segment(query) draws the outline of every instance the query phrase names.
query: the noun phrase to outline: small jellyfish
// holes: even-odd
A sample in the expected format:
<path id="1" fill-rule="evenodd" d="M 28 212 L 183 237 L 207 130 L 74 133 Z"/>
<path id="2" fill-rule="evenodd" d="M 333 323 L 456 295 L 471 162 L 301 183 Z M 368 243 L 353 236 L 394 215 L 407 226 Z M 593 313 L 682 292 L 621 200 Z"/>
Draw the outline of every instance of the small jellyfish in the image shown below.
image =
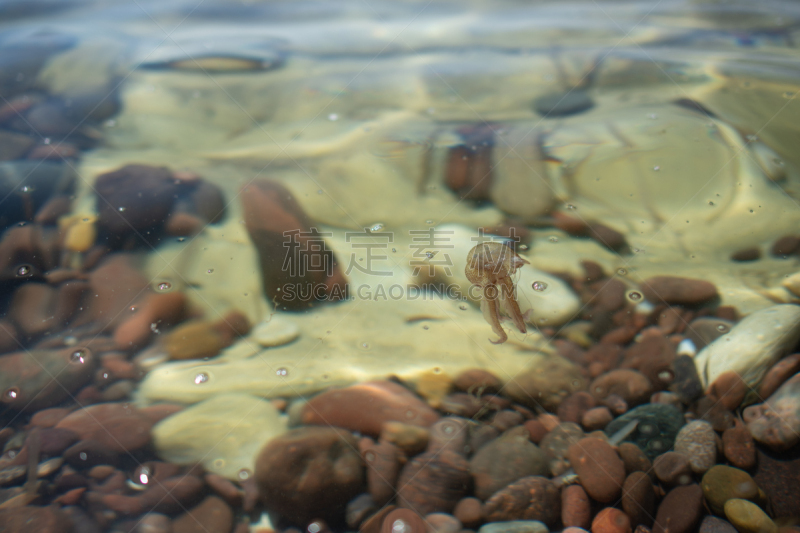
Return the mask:
<path id="1" fill-rule="evenodd" d="M 484 242 L 472 248 L 468 254 L 465 274 L 469 281 L 482 289 L 481 300 L 481 309 L 486 320 L 499 337 L 497 341 L 489 341 L 495 344 L 503 343 L 508 339 L 507 335 L 501 325 L 501 310 L 510 317 L 517 329 L 523 334 L 527 332 L 525 318 L 521 312 L 516 297 L 516 289 L 512 277 L 516 270 L 528 262 L 503 243 L 497 242 Z"/>

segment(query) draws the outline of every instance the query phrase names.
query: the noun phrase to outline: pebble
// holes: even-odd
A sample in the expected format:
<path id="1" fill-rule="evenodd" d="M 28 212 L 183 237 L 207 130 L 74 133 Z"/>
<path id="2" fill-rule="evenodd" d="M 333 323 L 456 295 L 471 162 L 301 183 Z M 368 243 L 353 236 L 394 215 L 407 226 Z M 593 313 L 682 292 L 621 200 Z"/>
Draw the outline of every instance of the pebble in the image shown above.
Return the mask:
<path id="1" fill-rule="evenodd" d="M 572 394 L 563 400 L 559 406 L 557 413 L 558 418 L 564 422 L 570 422 L 580 424 L 585 413 L 589 410 L 595 407 L 597 403 L 593 396 L 589 392 L 583 391 L 579 391 Z"/>
<path id="2" fill-rule="evenodd" d="M 591 528 L 591 533 L 631 533 L 631 523 L 626 513 L 618 509 L 612 507 L 608 507 L 603 509 L 597 514 L 592 523 Z"/>
<path id="3" fill-rule="evenodd" d="M 701 397 L 704 391 L 694 361 L 693 357 L 686 355 L 678 355 L 673 362 L 673 366 L 674 378 L 673 382 L 669 387 L 670 391 L 674 392 L 680 399 L 684 403 L 689 404 Z"/>
<path id="4" fill-rule="evenodd" d="M 601 401 L 607 398 L 610 394 L 615 394 L 623 398 L 628 405 L 632 407 L 648 402 L 650 397 L 653 392 L 653 386 L 648 378 L 638 371 L 629 369 L 617 369 L 603 374 L 595 379 L 589 386 L 589 391 L 597 401 Z"/>
<path id="5" fill-rule="evenodd" d="M 424 451 L 428 444 L 430 436 L 430 431 L 426 428 L 395 421 L 389 421 L 382 424 L 379 440 L 389 442 L 395 445 L 405 452 L 407 456 L 414 456 Z"/>
<path id="6" fill-rule="evenodd" d="M 633 420 L 638 420 L 638 424 L 635 429 L 625 440 L 635 443 L 651 460 L 663 453 L 672 449 L 677 433 L 684 424 L 684 418 L 682 412 L 677 408 L 671 405 L 657 404 L 647 404 L 635 408 L 622 415 L 609 424 L 604 430 L 606 434 L 611 435 Z"/>
<path id="7" fill-rule="evenodd" d="M 64 512 L 56 506 L 41 507 L 35 506 L 26 506 L 14 509 L 0 509 L 0 522 L 3 533 L 26 533 L 30 532 L 43 533 L 72 533 L 72 523 Z"/>
<path id="8" fill-rule="evenodd" d="M 792 376 L 800 372 L 800 353 L 796 353 L 787 356 L 779 361 L 767 371 L 758 390 L 758 394 L 760 398 L 767 398 L 773 394 L 780 386 Z"/>
<path id="9" fill-rule="evenodd" d="M 330 425 L 376 437 L 380 434 L 383 424 L 391 420 L 428 428 L 439 419 L 439 415 L 418 397 L 402 386 L 388 381 L 371 381 L 344 388 L 330 390 L 317 395 L 309 400 L 302 409 L 301 418 L 303 424 Z M 370 409 L 364 409 L 367 404 Z"/>
<path id="10" fill-rule="evenodd" d="M 485 514 L 483 502 L 477 498 L 473 497 L 467 497 L 461 499 L 456 505 L 453 511 L 453 515 L 460 521 L 465 528 L 474 530 L 482 524 L 485 520 Z"/>
<path id="11" fill-rule="evenodd" d="M 787 450 L 800 441 L 800 372 L 791 378 L 778 388 L 764 403 L 747 407 L 743 413 L 744 422 L 755 440 L 775 451 Z"/>
<path id="12" fill-rule="evenodd" d="M 717 399 L 718 403 L 728 410 L 733 411 L 737 409 L 750 389 L 738 373 L 731 371 L 727 371 L 719 375 L 708 387 L 708 395 Z"/>
<path id="13" fill-rule="evenodd" d="M 714 516 L 709 515 L 704 518 L 700 524 L 699 533 L 736 533 L 737 531 L 735 527 L 725 520 Z"/>
<path id="14" fill-rule="evenodd" d="M 454 378 L 453 384 L 456 389 L 463 392 L 480 395 L 488 393 L 497 393 L 502 387 L 502 381 L 489 371 L 482 369 L 470 369 L 462 372 Z"/>
<path id="15" fill-rule="evenodd" d="M 623 486 L 622 502 L 622 509 L 629 518 L 632 527 L 636 527 L 639 525 L 652 526 L 653 522 L 653 517 L 656 510 L 656 494 L 649 476 L 644 472 L 637 471 L 628 475 Z"/>
<path id="16" fill-rule="evenodd" d="M 483 525 L 478 531 L 478 533 L 549 533 L 547 525 L 537 520 L 511 520 L 513 521 L 496 522 Z"/>
<path id="17" fill-rule="evenodd" d="M 385 441 L 374 442 L 368 437 L 363 437 L 359 443 L 359 450 L 367 467 L 367 490 L 375 504 L 379 506 L 385 505 L 395 496 L 395 486 L 401 466 L 401 459 L 405 459 L 401 450 L 392 443 Z"/>
<path id="18" fill-rule="evenodd" d="M 4 354 L 0 359 L 0 405 L 16 410 L 23 410 L 33 412 L 39 409 L 51 407 L 66 399 L 71 394 L 76 394 L 80 388 L 90 381 L 97 366 L 97 358 L 93 351 L 81 346 L 49 350 L 36 349 Z M 81 354 L 81 359 L 76 359 L 75 353 Z M 58 376 L 58 380 L 54 380 L 52 376 Z"/>
<path id="19" fill-rule="evenodd" d="M 687 485 L 693 481 L 690 459 L 687 455 L 673 451 L 669 451 L 659 456 L 653 461 L 653 470 L 657 478 L 668 487 L 673 487 L 679 485 Z"/>
<path id="20" fill-rule="evenodd" d="M 557 476 L 569 469 L 569 464 L 567 460 L 568 451 L 571 445 L 577 442 L 585 436 L 583 431 L 577 424 L 569 422 L 563 422 L 558 424 L 543 437 L 539 444 L 540 448 L 547 454 L 550 460 L 550 471 L 552 475 Z"/>
<path id="21" fill-rule="evenodd" d="M 460 499 L 465 496 L 471 481 L 468 462 L 463 455 L 447 448 L 432 451 L 428 451 L 414 457 L 403 467 L 397 485 L 397 502 L 398 506 L 415 510 L 424 515 L 435 512 L 451 513 Z"/>
<path id="22" fill-rule="evenodd" d="M 233 511 L 221 498 L 214 496 L 207 496 L 201 503 L 174 519 L 172 523 L 172 533 L 230 533 L 233 523 Z"/>
<path id="23" fill-rule="evenodd" d="M 531 476 L 520 479 L 494 494 L 485 504 L 486 519 L 490 522 L 503 522 L 521 520 L 537 520 L 550 527 L 554 527 L 558 524 L 561 517 L 561 499 L 559 490 L 553 482 L 546 478 L 538 476 Z"/>
<path id="24" fill-rule="evenodd" d="M 692 533 L 700 520 L 703 509 L 703 491 L 697 484 L 675 487 L 668 493 L 659 506 L 652 529 L 653 533 Z"/>
<path id="25" fill-rule="evenodd" d="M 623 442 L 618 445 L 618 452 L 624 463 L 627 475 L 630 475 L 632 472 L 639 471 L 650 473 L 652 468 L 652 463 L 645 453 L 635 444 L 630 442 Z"/>
<path id="26" fill-rule="evenodd" d="M 287 522 L 302 527 L 312 520 L 320 518 L 330 523 L 343 523 L 347 503 L 364 490 L 364 466 L 360 455 L 357 451 L 357 441 L 351 434 L 343 430 L 329 427 L 304 427 L 291 430 L 273 439 L 261 450 L 256 461 L 255 478 L 261 498 L 266 508 Z"/>
<path id="27" fill-rule="evenodd" d="M 561 493 L 562 499 L 562 513 L 561 517 L 564 527 L 577 527 L 585 529 L 590 528 L 592 515 L 590 501 L 586 492 L 582 486 L 576 484 L 567 486 L 563 488 Z"/>
<path id="28" fill-rule="evenodd" d="M 648 279 L 639 285 L 646 299 L 655 304 L 665 303 L 669 305 L 679 305 L 696 306 L 711 302 L 717 299 L 718 295 L 716 287 L 710 282 L 703 280 L 670 276 L 655 276 Z"/>
<path id="29" fill-rule="evenodd" d="M 380 533 L 392 533 L 396 532 L 409 533 L 427 533 L 428 529 L 427 525 L 422 517 L 417 513 L 409 509 L 396 508 L 390 511 L 382 521 Z"/>
<path id="30" fill-rule="evenodd" d="M 245 227 L 258 253 L 264 293 L 268 301 L 274 301 L 277 309 L 306 309 L 315 302 L 299 297 L 299 290 L 327 301 L 339 301 L 347 297 L 347 281 L 333 252 L 328 248 L 319 246 L 320 236 L 314 236 L 312 229 L 313 223 L 289 190 L 277 182 L 263 180 L 250 182 L 242 188 L 240 196 L 244 212 Z M 296 264 L 284 266 L 286 232 L 296 232 L 292 238 L 296 244 Z M 291 285 L 298 291 L 298 295 L 286 290 L 287 285 Z M 321 265 L 326 268 L 304 268 L 303 265 Z"/>
<path id="31" fill-rule="evenodd" d="M 133 451 L 142 448 L 150 442 L 152 424 L 149 419 L 128 403 L 106 403 L 93 405 L 74 411 L 61 420 L 55 427 L 71 430 L 83 440 L 93 440 L 109 451 L 116 453 Z"/>
<path id="32" fill-rule="evenodd" d="M 724 512 L 726 517 L 737 530 L 741 533 L 777 533 L 778 529 L 776 525 L 762 509 L 752 502 L 742 499 L 729 499 L 724 506 Z"/>
<path id="33" fill-rule="evenodd" d="M 221 475 L 235 481 L 241 481 L 240 474 L 243 470 L 253 472 L 261 449 L 268 442 L 286 431 L 286 421 L 269 401 L 243 393 L 228 393 L 215 395 L 162 420 L 153 427 L 153 441 L 160 456 L 164 459 L 177 464 L 202 464 L 207 471 Z"/>
<path id="34" fill-rule="evenodd" d="M 553 355 L 545 359 L 542 363 L 524 370 L 506 384 L 504 393 L 513 400 L 529 408 L 537 411 L 543 409 L 548 412 L 557 412 L 560 403 L 571 394 L 577 391 L 585 389 L 586 384 L 580 368 L 561 356 Z"/>
<path id="35" fill-rule="evenodd" d="M 709 423 L 703 420 L 695 420 L 682 427 L 675 439 L 674 450 L 685 455 L 689 458 L 689 464 L 693 472 L 697 474 L 703 474 L 710 468 L 716 464 L 717 452 L 717 436 L 712 427 Z"/>
<path id="36" fill-rule="evenodd" d="M 798 484 L 797 480 L 800 479 L 800 458 L 773 457 L 765 451 L 758 449 L 757 469 L 754 476 L 754 480 L 767 496 L 773 513 L 776 518 L 796 516 L 797 512 L 800 507 L 800 493 L 797 489 Z"/>
<path id="37" fill-rule="evenodd" d="M 584 414 L 581 422 L 583 427 L 588 431 L 592 431 L 601 430 L 607 426 L 614 418 L 612 413 L 607 407 L 601 406 L 589 410 Z"/>
<path id="38" fill-rule="evenodd" d="M 494 493 L 513 482 L 523 477 L 532 476 L 546 476 L 549 472 L 548 458 L 545 453 L 525 436 L 519 436 L 512 434 L 503 435 L 480 448 L 470 461 L 469 466 L 474 482 L 475 496 L 483 500 L 488 499 Z"/>
<path id="39" fill-rule="evenodd" d="M 612 446 L 607 442 L 601 439 L 593 437 L 587 437 L 569 446 L 568 455 L 570 464 L 580 479 L 581 484 L 589 495 L 595 500 L 602 503 L 610 503 L 620 496 L 625 477 L 625 469 L 624 464 Z"/>
<path id="40" fill-rule="evenodd" d="M 445 513 L 431 513 L 424 517 L 427 533 L 457 533 L 463 529 L 461 522 L 455 516 Z"/>
<path id="41" fill-rule="evenodd" d="M 769 307 L 752 313 L 735 325 L 732 330 L 704 348 L 694 357 L 699 376 L 704 386 L 713 383 L 722 373 L 731 371 L 737 373 L 748 387 L 757 389 L 766 372 L 795 346 L 800 338 L 800 305 L 783 304 Z"/>
<path id="42" fill-rule="evenodd" d="M 179 475 L 148 485 L 147 489 L 137 495 L 127 495 L 115 493 L 102 495 L 101 501 L 107 508 L 125 516 L 135 516 L 150 512 L 154 512 L 166 514 L 174 514 L 191 506 L 202 497 L 205 486 L 201 479 L 191 475 Z"/>
<path id="43" fill-rule="evenodd" d="M 718 515 L 723 515 L 725 503 L 731 499 L 739 499 L 756 500 L 759 496 L 759 489 L 752 477 L 746 472 L 737 468 L 724 465 L 716 465 L 707 471 L 701 480 L 702 491 L 706 501 L 712 512 Z"/>
<path id="44" fill-rule="evenodd" d="M 470 125 L 461 127 L 456 131 L 464 142 L 449 148 L 448 153 L 445 174 L 445 180 L 448 187 L 462 199 L 481 200 L 488 200 L 493 178 L 491 156 L 494 143 L 494 132 L 492 127 L 481 125 Z"/>
<path id="45" fill-rule="evenodd" d="M 676 345 L 656 327 L 649 327 L 640 331 L 635 342 L 627 347 L 624 351 L 624 356 L 620 367 L 634 369 L 642 373 L 650 382 L 655 390 L 664 389 L 671 385 L 674 379 L 673 364 L 676 357 Z"/>
<path id="46" fill-rule="evenodd" d="M 744 424 L 736 418 L 734 427 L 726 429 L 722 435 L 723 453 L 728 462 L 733 466 L 745 470 L 752 470 L 756 465 L 756 449 L 754 440 L 750 432 Z"/>

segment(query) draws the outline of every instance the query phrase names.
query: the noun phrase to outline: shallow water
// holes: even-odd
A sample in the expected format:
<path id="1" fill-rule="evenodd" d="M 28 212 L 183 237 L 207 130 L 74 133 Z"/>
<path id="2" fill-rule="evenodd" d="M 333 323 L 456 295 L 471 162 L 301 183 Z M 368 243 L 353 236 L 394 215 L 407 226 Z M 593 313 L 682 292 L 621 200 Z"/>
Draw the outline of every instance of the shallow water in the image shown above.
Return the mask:
<path id="1" fill-rule="evenodd" d="M 3 183 L 2 227 L 35 224 L 32 209 L 63 192 L 70 205 L 43 225 L 63 231 L 54 265 L 89 275 L 92 244 L 127 253 L 145 282 L 128 286 L 114 272 L 107 281 L 121 297 L 104 314 L 80 315 L 98 293 L 95 279 L 57 328 L 21 325 L 21 315 L 57 315 L 55 301 L 23 307 L 23 284 L 59 286 L 42 272 L 19 272 L 28 264 L 13 255 L 0 259 L 12 273 L 1 279 L 5 352 L 63 349 L 110 337 L 118 346 L 98 349 L 97 371 L 109 370 L 98 354 L 114 351 L 137 372 L 109 384 L 107 376 L 62 383 L 64 392 L 46 401 L 12 381 L 2 421 L 16 429 L 43 407 L 124 400 L 143 408 L 164 403 L 186 405 L 185 419 L 155 431 L 151 453 L 180 464 L 201 463 L 206 470 L 237 481 L 251 476 L 260 446 L 295 423 L 300 401 L 327 388 L 394 376 L 438 407 L 454 377 L 467 369 L 485 368 L 507 383 L 555 356 L 557 338 L 593 345 L 601 336 L 585 291 L 588 260 L 619 286 L 628 313 L 646 315 L 675 302 L 643 288 L 645 279 L 665 275 L 709 281 L 718 293 L 708 301 L 685 303 L 694 316 L 725 307 L 738 319 L 776 304 L 800 302 L 797 254 L 774 245 L 782 237 L 796 235 L 800 216 L 800 68 L 800 7 L 794 2 L 661 1 L 657 2 L 191 2 L 8 2 L 0 6 L 0 135 Z M 225 215 L 219 220 L 193 218 L 190 232 L 153 226 L 131 232 L 124 244 L 104 229 L 102 209 L 126 213 L 125 195 L 149 197 L 134 181 L 98 192 L 97 177 L 132 163 L 169 168 L 176 183 L 210 182 L 222 193 Z M 527 264 L 510 273 L 526 331 L 510 320 L 502 322 L 509 341 L 499 344 L 483 297 L 464 273 L 470 249 L 483 240 L 509 240 Z M 183 294 L 186 311 L 173 321 L 155 313 L 135 342 L 120 345 L 123 312 L 136 312 L 150 294 Z M 246 317 L 254 331 L 203 355 L 188 339 L 222 323 L 232 327 L 232 311 Z M 775 361 L 730 363 L 754 388 Z M 345 277 L 348 299 L 336 304 L 310 289 L 334 286 L 332 268 Z M 333 253 L 294 254 L 292 231 L 307 232 L 316 229 L 309 242 Z M 207 321 L 178 340 L 168 335 L 185 319 Z M 168 362 L 171 346 L 185 346 L 197 359 Z M 265 180 L 282 185 L 274 201 L 257 185 Z M 195 215 L 200 201 L 182 196 L 176 202 Z M 721 371 L 697 366 L 704 387 Z M 87 245 L 67 244 L 63 235 L 83 223 L 73 237 Z M 105 530 L 128 527 L 121 518 L 103 523 Z M 259 517 L 236 510 L 237 524 Z M 281 205 L 292 196 L 303 215 Z M 133 473 L 140 455 L 124 464 Z M 311 278 L 286 272 L 306 268 Z"/>

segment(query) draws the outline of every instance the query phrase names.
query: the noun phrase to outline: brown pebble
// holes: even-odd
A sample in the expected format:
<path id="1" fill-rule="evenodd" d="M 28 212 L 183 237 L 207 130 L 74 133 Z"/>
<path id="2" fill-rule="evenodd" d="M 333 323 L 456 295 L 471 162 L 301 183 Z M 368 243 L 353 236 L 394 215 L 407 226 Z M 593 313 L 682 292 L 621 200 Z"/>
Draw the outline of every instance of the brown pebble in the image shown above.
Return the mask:
<path id="1" fill-rule="evenodd" d="M 693 478 L 689 457 L 681 453 L 670 451 L 656 457 L 653 463 L 653 469 L 658 479 L 667 486 L 671 487 L 679 485 L 686 485 L 692 482 Z"/>
<path id="2" fill-rule="evenodd" d="M 588 431 L 600 430 L 606 427 L 614 418 L 610 410 L 604 406 L 596 407 L 587 411 L 582 418 L 582 426 Z"/>
<path id="3" fill-rule="evenodd" d="M 402 531 L 405 533 L 427 533 L 427 527 L 423 517 L 411 509 L 403 508 L 397 508 L 388 513 L 382 522 L 380 533 L 392 533 L 396 531 Z"/>
<path id="4" fill-rule="evenodd" d="M 150 432 L 152 425 L 149 419 L 129 403 L 107 403 L 89 406 L 71 413 L 57 424 L 56 428 L 63 428 L 71 430 L 85 440 L 95 440 L 107 450 L 113 453 L 128 452 L 141 448 L 150 442 Z"/>
<path id="5" fill-rule="evenodd" d="M 592 523 L 591 528 L 591 533 L 631 533 L 631 525 L 629 517 L 621 510 L 612 507 L 608 507 L 601 510 L 596 516 Z"/>
<path id="6" fill-rule="evenodd" d="M 662 303 L 693 306 L 707 303 L 716 299 L 718 295 L 716 287 L 710 282 L 703 280 L 670 276 L 657 276 L 646 279 L 640 286 L 645 298 L 649 301 L 656 304 Z"/>
<path id="7" fill-rule="evenodd" d="M 594 380 L 589 387 L 589 391 L 595 399 L 599 401 L 603 400 L 612 394 L 616 394 L 623 398 L 629 407 L 637 406 L 648 401 L 653 391 L 653 387 L 649 379 L 644 375 L 636 370 L 626 369 L 618 369 L 605 373 Z"/>
<path id="8" fill-rule="evenodd" d="M 730 411 L 736 410 L 750 389 L 738 373 L 731 370 L 720 375 L 714 382 L 709 385 L 708 394 L 716 397 L 721 405 L 726 409 Z"/>
<path id="9" fill-rule="evenodd" d="M 578 391 L 565 398 L 558 407 L 557 414 L 558 418 L 562 421 L 580 424 L 584 414 L 590 409 L 596 406 L 596 402 L 594 397 L 586 391 Z"/>
<path id="10" fill-rule="evenodd" d="M 630 442 L 622 442 L 618 447 L 618 452 L 623 461 L 627 475 L 629 475 L 633 472 L 637 471 L 641 471 L 646 473 L 650 473 L 652 468 L 652 463 L 645 453 L 635 444 Z"/>
<path id="11" fill-rule="evenodd" d="M 591 507 L 589 498 L 585 490 L 579 485 L 570 485 L 562 488 L 562 522 L 565 527 L 579 527 L 587 530 L 591 524 Z"/>
<path id="12" fill-rule="evenodd" d="M 485 504 L 486 517 L 488 522 L 519 520 L 539 520 L 552 529 L 559 521 L 561 516 L 561 500 L 558 489 L 555 484 L 546 478 L 538 476 L 530 476 L 517 481 L 494 494 Z"/>
<path id="13" fill-rule="evenodd" d="M 524 423 L 524 427 L 528 430 L 530 436 L 530 440 L 536 444 L 539 444 L 544 437 L 548 432 L 547 428 L 539 420 L 533 419 L 535 420 L 529 420 Z"/>
<path id="14" fill-rule="evenodd" d="M 732 261 L 741 262 L 749 262 L 758 260 L 761 256 L 761 250 L 757 247 L 751 247 L 749 248 L 744 248 L 732 253 L 730 257 Z"/>
<path id="15" fill-rule="evenodd" d="M 488 371 L 481 369 L 470 369 L 462 372 L 455 377 L 453 381 L 453 385 L 457 390 L 473 394 L 481 395 L 485 393 L 495 393 L 499 391 L 502 386 L 502 382 L 495 375 Z"/>
<path id="16" fill-rule="evenodd" d="M 622 508 L 630 519 L 633 528 L 641 524 L 651 526 L 653 522 L 653 518 L 656 508 L 655 506 L 656 496 L 650 477 L 644 472 L 637 471 L 632 473 L 627 477 L 623 486 L 622 503 Z"/>
<path id="17" fill-rule="evenodd" d="M 580 479 L 581 484 L 592 498 L 602 503 L 610 503 L 619 497 L 625 478 L 625 469 L 624 464 L 615 450 L 608 442 L 594 437 L 587 437 L 569 446 L 568 457 L 570 464 Z"/>
<path id="18" fill-rule="evenodd" d="M 172 522 L 172 533 L 229 533 L 233 524 L 233 511 L 223 500 L 215 496 L 207 496 L 201 503 L 175 518 Z"/>
<path id="19" fill-rule="evenodd" d="M 359 441 L 359 450 L 367 467 L 367 489 L 375 504 L 382 506 L 388 503 L 395 496 L 395 485 L 401 466 L 401 458 L 405 457 L 399 447 L 387 441 L 381 441 L 377 443 L 366 437 Z"/>
<path id="20" fill-rule="evenodd" d="M 424 518 L 426 525 L 426 533 L 459 533 L 463 528 L 461 523 L 455 516 L 445 513 L 432 513 L 425 516 Z"/>
<path id="21" fill-rule="evenodd" d="M 800 236 L 792 235 L 785 235 L 787 236 L 780 237 L 773 245 L 771 249 L 771 255 L 778 257 L 784 257 L 795 254 L 796 252 L 800 250 Z"/>
<path id="22" fill-rule="evenodd" d="M 795 353 L 785 357 L 772 366 L 765 375 L 759 387 L 758 392 L 759 397 L 763 399 L 769 398 L 782 384 L 794 375 L 800 372 L 800 353 Z"/>
<path id="23" fill-rule="evenodd" d="M 748 428 L 737 418 L 734 422 L 734 427 L 726 429 L 722 434 L 723 452 L 726 459 L 735 467 L 745 470 L 752 470 L 756 465 L 756 449 L 754 440 Z"/>
<path id="24" fill-rule="evenodd" d="M 476 529 L 482 525 L 485 519 L 485 513 L 482 501 L 474 497 L 467 497 L 461 499 L 456 505 L 453 511 L 453 515 L 460 521 L 465 528 L 472 529 Z"/>
<path id="25" fill-rule="evenodd" d="M 673 488 L 659 505 L 653 528 L 653 533 L 692 533 L 699 522 L 703 508 L 703 492 L 699 485 L 693 484 Z"/>

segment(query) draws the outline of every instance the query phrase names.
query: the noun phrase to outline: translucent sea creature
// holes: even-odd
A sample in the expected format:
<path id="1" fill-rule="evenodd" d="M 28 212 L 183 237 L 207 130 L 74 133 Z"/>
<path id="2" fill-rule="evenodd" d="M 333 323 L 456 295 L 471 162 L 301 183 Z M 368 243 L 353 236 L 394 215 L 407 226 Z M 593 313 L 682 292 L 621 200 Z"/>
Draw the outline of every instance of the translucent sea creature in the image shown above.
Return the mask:
<path id="1" fill-rule="evenodd" d="M 509 338 L 501 325 L 501 310 L 511 319 L 518 330 L 523 334 L 527 332 L 525 318 L 521 312 L 516 297 L 516 288 L 514 284 L 513 276 L 517 269 L 529 262 L 516 254 L 511 248 L 500 242 L 485 242 L 473 247 L 468 254 L 465 274 L 469 281 L 481 289 L 481 309 L 486 320 L 499 337 L 497 341 L 489 340 L 494 344 L 501 344 Z"/>

